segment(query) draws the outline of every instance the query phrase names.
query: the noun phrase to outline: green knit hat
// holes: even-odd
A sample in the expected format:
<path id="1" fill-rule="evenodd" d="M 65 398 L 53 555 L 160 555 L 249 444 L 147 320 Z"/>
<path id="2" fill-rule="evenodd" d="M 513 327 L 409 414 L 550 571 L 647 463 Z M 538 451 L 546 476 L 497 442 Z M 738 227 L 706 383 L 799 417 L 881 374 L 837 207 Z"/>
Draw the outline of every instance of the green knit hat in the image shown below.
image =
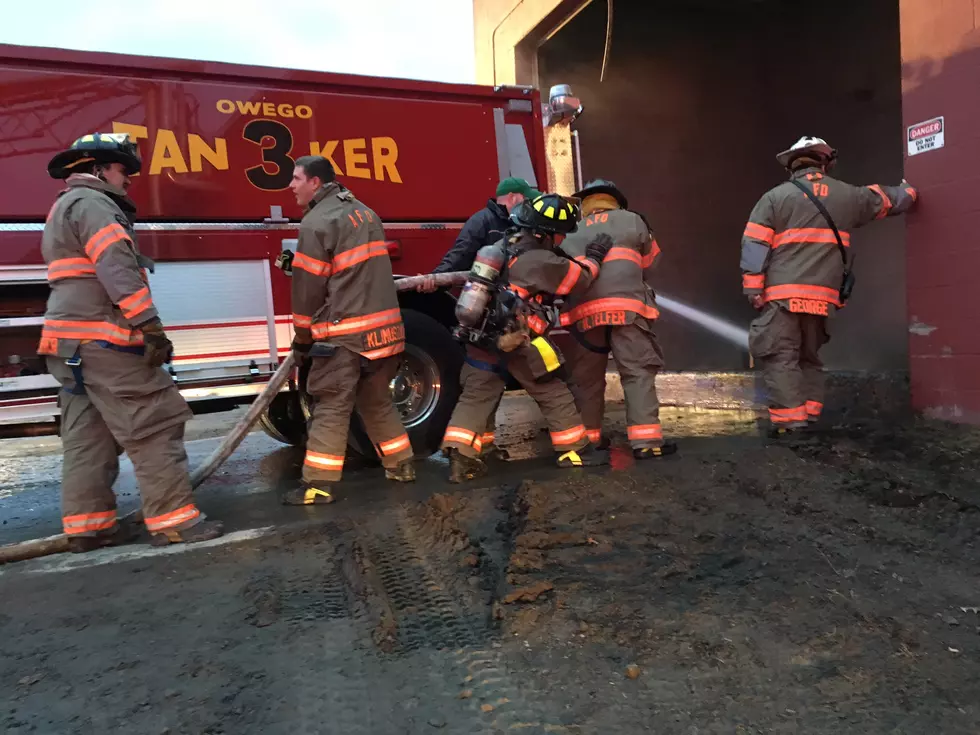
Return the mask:
<path id="1" fill-rule="evenodd" d="M 541 192 L 531 187 L 525 179 L 514 177 L 509 177 L 499 182 L 494 196 L 498 197 L 513 193 L 521 194 L 528 200 L 533 199 L 541 195 Z"/>

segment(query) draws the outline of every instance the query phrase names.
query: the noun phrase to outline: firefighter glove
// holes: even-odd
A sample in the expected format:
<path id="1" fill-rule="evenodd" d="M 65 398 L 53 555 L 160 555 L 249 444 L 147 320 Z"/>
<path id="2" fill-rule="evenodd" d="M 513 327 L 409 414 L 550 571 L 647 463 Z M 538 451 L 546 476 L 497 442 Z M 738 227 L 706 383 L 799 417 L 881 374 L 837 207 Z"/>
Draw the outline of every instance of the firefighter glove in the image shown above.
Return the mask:
<path id="1" fill-rule="evenodd" d="M 173 345 L 164 332 L 162 322 L 155 318 L 139 327 L 143 334 L 145 349 L 144 354 L 146 362 L 152 367 L 160 367 L 165 363 L 171 361 L 173 354 Z"/>
<path id="2" fill-rule="evenodd" d="M 599 233 L 586 247 L 585 256 L 600 266 L 609 250 L 613 247 L 614 243 L 610 235 L 603 233 Z"/>

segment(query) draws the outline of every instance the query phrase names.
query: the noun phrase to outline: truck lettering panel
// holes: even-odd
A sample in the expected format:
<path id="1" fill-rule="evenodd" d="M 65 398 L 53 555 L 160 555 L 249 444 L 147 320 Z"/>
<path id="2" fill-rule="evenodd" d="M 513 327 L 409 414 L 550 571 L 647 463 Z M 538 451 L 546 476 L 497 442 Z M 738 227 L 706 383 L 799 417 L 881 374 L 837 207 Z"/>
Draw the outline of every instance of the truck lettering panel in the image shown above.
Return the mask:
<path id="1" fill-rule="evenodd" d="M 60 185 L 46 175 L 47 161 L 86 132 L 128 132 L 140 148 L 144 166 L 130 190 L 142 220 L 262 220 L 276 204 L 293 220 L 302 214 L 288 188 L 296 158 L 306 155 L 322 155 L 330 160 L 342 182 L 387 220 L 464 220 L 486 201 L 499 177 L 491 98 L 455 92 L 442 95 L 427 91 L 374 89 L 332 82 L 310 92 L 310 84 L 290 89 L 288 78 L 249 86 L 207 81 L 184 81 L 146 76 L 93 75 L 71 71 L 16 71 L 0 65 L 0 85 L 17 83 L 18 93 L 16 112 L 0 111 L 0 124 L 11 114 L 40 117 L 39 135 L 26 142 L 10 142 L 14 150 L 0 157 L 0 175 L 19 182 L 16 193 L 0 206 L 0 217 L 43 219 Z M 419 211 L 421 197 L 425 197 L 425 215 Z M 24 171 L 37 172 L 26 182 Z M 0 147 L 9 144 L 0 133 Z"/>

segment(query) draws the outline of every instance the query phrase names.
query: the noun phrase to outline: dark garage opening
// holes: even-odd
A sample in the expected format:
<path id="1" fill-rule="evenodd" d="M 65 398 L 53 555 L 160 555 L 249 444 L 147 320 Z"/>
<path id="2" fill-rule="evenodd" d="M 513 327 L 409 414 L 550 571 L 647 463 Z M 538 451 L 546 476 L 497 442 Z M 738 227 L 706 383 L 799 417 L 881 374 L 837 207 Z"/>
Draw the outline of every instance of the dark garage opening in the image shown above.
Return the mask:
<path id="1" fill-rule="evenodd" d="M 648 217 L 664 253 L 657 280 L 658 291 L 712 315 L 746 326 L 754 314 L 740 292 L 739 241 L 748 215 L 757 198 L 785 177 L 774 156 L 804 134 L 824 137 L 841 152 L 835 175 L 854 184 L 897 183 L 902 179 L 903 149 L 899 0 L 831 1 L 818 5 L 787 0 L 615 0 L 611 54 L 604 81 L 599 81 L 606 30 L 606 3 L 596 0 L 539 47 L 538 82 L 543 90 L 556 83 L 570 83 L 586 108 L 574 127 L 579 131 L 584 178 L 610 177 L 623 188 L 633 207 Z M 906 371 L 905 224 L 898 219 L 879 222 L 852 234 L 858 286 L 848 307 L 831 322 L 832 341 L 823 354 L 831 370 Z M 676 314 L 664 313 L 659 328 L 670 370 L 741 370 L 748 367 L 748 355 Z"/>

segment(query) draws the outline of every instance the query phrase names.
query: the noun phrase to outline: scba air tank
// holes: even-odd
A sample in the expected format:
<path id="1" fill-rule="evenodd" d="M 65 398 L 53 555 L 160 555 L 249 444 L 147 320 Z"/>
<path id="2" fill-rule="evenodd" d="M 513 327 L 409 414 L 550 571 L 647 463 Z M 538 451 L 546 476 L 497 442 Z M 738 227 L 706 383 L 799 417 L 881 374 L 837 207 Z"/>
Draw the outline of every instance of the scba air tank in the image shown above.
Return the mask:
<path id="1" fill-rule="evenodd" d="M 479 250 L 456 306 L 456 317 L 460 324 L 467 327 L 476 327 L 480 325 L 495 290 L 496 283 L 504 264 L 505 256 L 504 249 L 495 245 L 483 247 Z"/>

